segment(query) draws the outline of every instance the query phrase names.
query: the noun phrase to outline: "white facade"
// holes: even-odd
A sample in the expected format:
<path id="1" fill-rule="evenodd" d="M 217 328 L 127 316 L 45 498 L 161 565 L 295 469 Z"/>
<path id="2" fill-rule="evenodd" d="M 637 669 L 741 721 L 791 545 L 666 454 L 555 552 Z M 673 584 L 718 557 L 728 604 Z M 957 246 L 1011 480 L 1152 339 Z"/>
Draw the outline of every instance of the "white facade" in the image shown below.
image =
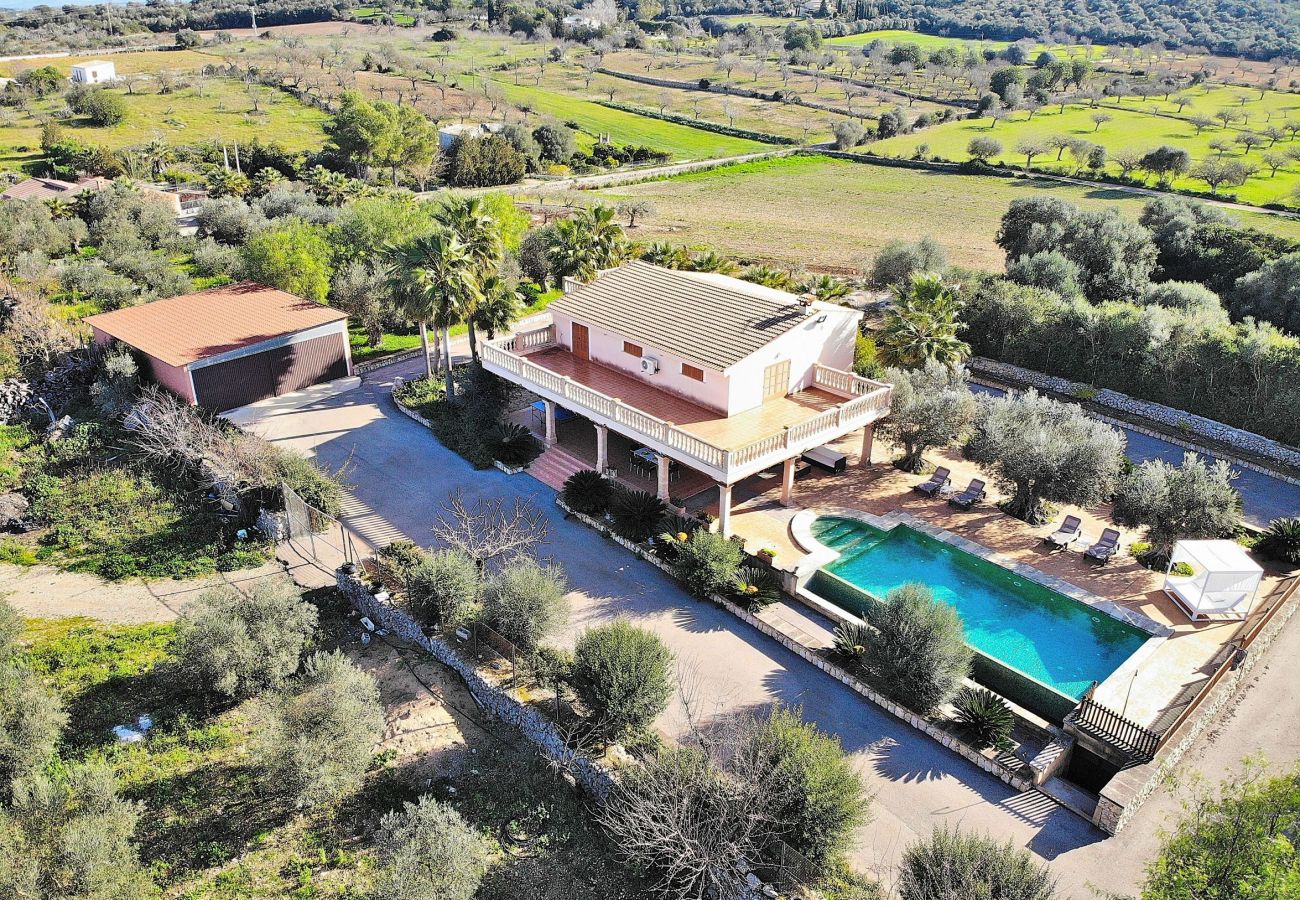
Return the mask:
<path id="1" fill-rule="evenodd" d="M 115 66 L 113 62 L 105 61 L 89 61 L 83 63 L 73 64 L 71 72 L 71 80 L 76 83 L 93 84 L 100 84 L 116 80 Z"/>
<path id="2" fill-rule="evenodd" d="M 467 123 L 447 125 L 439 128 L 439 146 L 442 151 L 449 150 L 459 137 L 478 138 L 501 131 L 502 125 L 495 123 Z"/>

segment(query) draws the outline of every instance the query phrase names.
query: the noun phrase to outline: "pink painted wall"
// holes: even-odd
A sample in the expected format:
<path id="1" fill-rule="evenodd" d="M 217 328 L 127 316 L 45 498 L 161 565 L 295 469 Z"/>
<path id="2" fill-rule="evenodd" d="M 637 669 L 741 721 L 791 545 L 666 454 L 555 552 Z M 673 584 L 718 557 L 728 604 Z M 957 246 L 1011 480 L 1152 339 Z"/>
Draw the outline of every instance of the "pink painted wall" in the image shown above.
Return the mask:
<path id="1" fill-rule="evenodd" d="M 136 352 L 137 359 L 142 360 L 149 376 L 156 382 L 191 404 L 196 403 L 188 371 L 185 367 L 172 366 L 154 357 Z M 113 340 L 112 336 L 92 326 L 94 344 L 105 346 Z"/>

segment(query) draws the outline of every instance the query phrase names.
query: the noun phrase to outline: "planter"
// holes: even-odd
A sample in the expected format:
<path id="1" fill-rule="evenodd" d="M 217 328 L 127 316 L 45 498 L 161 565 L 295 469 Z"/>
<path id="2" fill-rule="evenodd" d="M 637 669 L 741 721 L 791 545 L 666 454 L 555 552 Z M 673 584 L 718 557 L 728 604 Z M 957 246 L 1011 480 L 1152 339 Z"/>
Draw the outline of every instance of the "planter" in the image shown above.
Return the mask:
<path id="1" fill-rule="evenodd" d="M 497 469 L 508 475 L 515 475 L 525 471 L 526 466 L 512 466 L 497 459 L 492 462 Z"/>

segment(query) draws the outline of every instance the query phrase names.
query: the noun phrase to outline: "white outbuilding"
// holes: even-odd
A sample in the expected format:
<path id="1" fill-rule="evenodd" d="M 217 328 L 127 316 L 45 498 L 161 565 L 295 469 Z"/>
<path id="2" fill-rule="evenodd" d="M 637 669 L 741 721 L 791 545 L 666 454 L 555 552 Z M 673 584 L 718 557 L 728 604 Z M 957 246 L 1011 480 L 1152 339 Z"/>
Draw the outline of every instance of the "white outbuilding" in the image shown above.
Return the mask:
<path id="1" fill-rule="evenodd" d="M 113 62 L 100 60 L 95 60 L 73 64 L 71 72 L 71 79 L 74 83 L 97 84 L 114 81 L 116 79 L 115 66 Z"/>
<path id="2" fill-rule="evenodd" d="M 1226 540 L 1183 540 L 1176 543 L 1166 574 L 1164 591 L 1181 606 L 1192 620 L 1215 619 L 1239 620 L 1247 617 L 1255 601 L 1264 571 L 1238 543 Z"/>

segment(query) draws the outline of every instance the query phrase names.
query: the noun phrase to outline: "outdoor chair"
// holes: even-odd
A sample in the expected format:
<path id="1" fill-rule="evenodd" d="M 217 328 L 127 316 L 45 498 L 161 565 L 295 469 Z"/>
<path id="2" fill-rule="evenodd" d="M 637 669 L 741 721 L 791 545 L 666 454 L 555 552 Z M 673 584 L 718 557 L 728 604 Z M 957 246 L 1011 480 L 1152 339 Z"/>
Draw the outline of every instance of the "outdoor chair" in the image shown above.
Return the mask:
<path id="1" fill-rule="evenodd" d="M 1060 527 L 1053 533 L 1044 538 L 1043 541 L 1059 549 L 1065 549 L 1081 536 L 1081 520 L 1076 516 L 1071 515 L 1065 517 Z"/>
<path id="2" fill-rule="evenodd" d="M 953 496 L 948 499 L 949 504 L 968 511 L 977 503 L 985 499 L 985 481 L 978 479 L 973 479 L 967 488 L 960 493 Z"/>
<path id="3" fill-rule="evenodd" d="M 1115 529 L 1106 527 L 1097 541 L 1085 551 L 1085 556 L 1094 560 L 1103 565 L 1118 552 L 1119 548 L 1120 533 Z"/>
<path id="4" fill-rule="evenodd" d="M 917 491 L 931 497 L 935 496 L 948 488 L 951 482 L 950 469 L 943 467 L 938 467 L 928 481 L 913 486 L 913 490 Z"/>

